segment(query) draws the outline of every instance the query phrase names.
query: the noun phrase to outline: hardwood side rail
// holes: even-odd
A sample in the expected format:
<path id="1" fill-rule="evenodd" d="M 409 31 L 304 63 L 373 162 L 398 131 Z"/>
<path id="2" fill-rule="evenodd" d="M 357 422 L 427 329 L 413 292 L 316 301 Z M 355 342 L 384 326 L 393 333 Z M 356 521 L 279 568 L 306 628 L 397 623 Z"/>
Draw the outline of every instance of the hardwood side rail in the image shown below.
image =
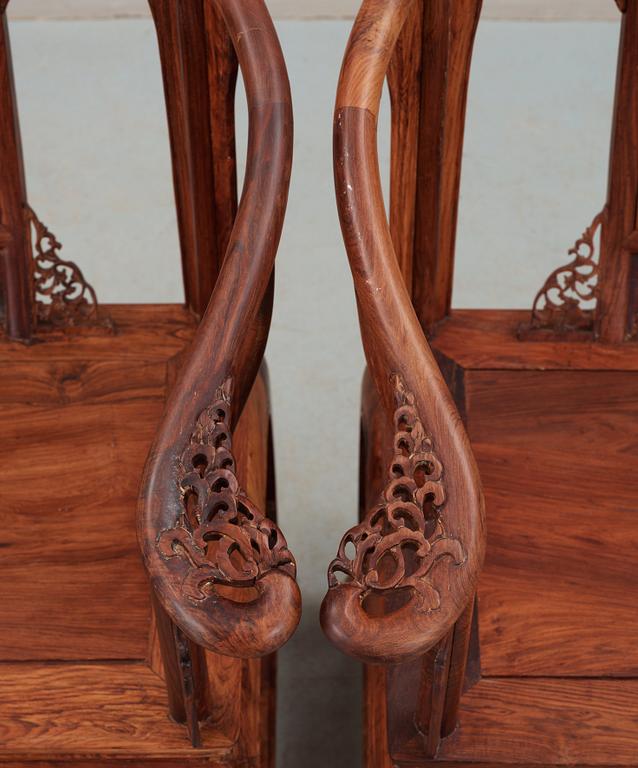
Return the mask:
<path id="1" fill-rule="evenodd" d="M 377 117 L 383 84 L 396 41 L 415 0 L 365 0 L 354 24 L 345 55 L 337 93 L 334 130 L 334 165 L 337 201 L 342 231 L 354 279 L 363 343 L 370 372 L 386 414 L 393 420 L 395 436 L 387 481 L 381 497 L 361 523 L 347 532 L 329 569 L 329 589 L 322 605 L 321 620 L 325 633 L 341 650 L 366 662 L 386 663 L 403 661 L 423 655 L 448 633 L 473 599 L 485 549 L 484 505 L 479 477 L 466 432 L 421 328 L 399 268 L 384 207 L 376 147 Z"/>
<path id="2" fill-rule="evenodd" d="M 272 653 L 288 639 L 300 621 L 301 596 L 295 578 L 295 562 L 278 527 L 261 513 L 238 485 L 231 436 L 261 362 L 270 323 L 272 273 L 286 207 L 292 159 L 292 106 L 286 69 L 274 27 L 262 0 L 215 0 L 229 32 L 244 79 L 249 111 L 248 157 L 242 196 L 222 268 L 184 369 L 172 391 L 145 468 L 138 511 L 138 538 L 155 595 L 176 626 L 198 645 L 228 656 L 248 658 Z"/>

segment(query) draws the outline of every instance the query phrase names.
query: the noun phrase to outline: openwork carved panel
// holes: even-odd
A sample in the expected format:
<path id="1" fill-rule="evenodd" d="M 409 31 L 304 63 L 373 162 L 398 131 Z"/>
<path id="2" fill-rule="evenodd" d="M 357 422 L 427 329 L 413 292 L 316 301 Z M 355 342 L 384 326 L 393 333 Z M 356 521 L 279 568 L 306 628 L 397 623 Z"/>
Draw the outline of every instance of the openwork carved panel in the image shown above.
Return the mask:
<path id="1" fill-rule="evenodd" d="M 596 248 L 596 236 L 604 224 L 607 212 L 605 208 L 596 217 L 580 238 L 568 252 L 573 260 L 553 271 L 549 276 L 535 298 L 530 322 L 525 331 L 545 329 L 553 331 L 558 334 L 576 331 L 593 331 L 594 323 L 594 315 L 598 298 L 599 272 L 599 254 Z"/>
<path id="2" fill-rule="evenodd" d="M 59 255 L 62 245 L 39 219 L 31 208 L 26 206 L 26 219 L 32 230 L 34 256 L 32 270 L 37 322 L 46 325 L 62 328 L 76 326 L 104 324 L 109 325 L 108 321 L 101 322 L 98 313 L 98 304 L 94 289 L 85 279 L 79 267 L 74 262 L 63 260 Z"/>
<path id="3" fill-rule="evenodd" d="M 442 559 L 459 566 L 465 562 L 466 556 L 462 543 L 447 533 L 443 512 L 446 501 L 443 467 L 434 449 L 431 437 L 427 434 L 416 410 L 414 395 L 405 389 L 402 379 L 396 375 L 395 384 L 397 407 L 394 414 L 394 454 L 389 470 L 388 482 L 378 503 L 368 513 L 363 521 L 345 534 L 340 544 L 337 556 L 328 567 L 329 587 L 336 587 L 339 582 L 338 574 L 345 574 L 349 583 L 357 586 L 363 595 L 372 591 L 398 590 L 410 587 L 415 591 L 421 611 L 435 611 L 441 606 L 441 596 L 431 580 L 433 567 Z"/>
<path id="4" fill-rule="evenodd" d="M 229 427 L 231 383 L 229 379 L 216 393 L 216 401 L 200 414 L 188 445 L 178 461 L 177 475 L 182 511 L 174 528 L 163 530 L 158 536 L 157 547 L 164 560 L 177 557 L 188 562 L 189 568 L 181 586 L 183 594 L 195 602 L 215 594 L 215 584 L 239 587 L 251 587 L 271 569 L 279 568 L 294 578 L 296 571 L 295 561 L 279 528 L 259 511 L 241 489 L 237 479 Z"/>

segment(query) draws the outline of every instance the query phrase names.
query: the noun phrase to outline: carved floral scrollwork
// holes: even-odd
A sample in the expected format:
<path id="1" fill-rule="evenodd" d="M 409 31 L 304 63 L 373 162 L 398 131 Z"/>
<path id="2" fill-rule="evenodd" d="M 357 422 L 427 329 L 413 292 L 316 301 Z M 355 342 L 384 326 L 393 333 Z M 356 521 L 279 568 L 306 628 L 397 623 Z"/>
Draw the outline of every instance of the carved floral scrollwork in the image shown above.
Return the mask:
<path id="1" fill-rule="evenodd" d="M 295 578 L 295 561 L 279 528 L 260 512 L 241 489 L 237 479 L 229 426 L 231 381 L 227 381 L 216 393 L 216 401 L 200 414 L 188 445 L 179 459 L 177 474 L 182 510 L 175 527 L 161 531 L 157 540 L 157 547 L 164 560 L 177 557 L 188 562 L 189 568 L 181 586 L 183 594 L 193 601 L 200 601 L 215 594 L 215 584 L 239 587 L 251 587 L 271 569 L 278 568 Z"/>
<path id="2" fill-rule="evenodd" d="M 26 218 L 32 229 L 34 236 L 33 242 L 34 256 L 32 271 L 37 318 L 38 322 L 58 327 L 64 327 L 99 324 L 97 299 L 94 289 L 85 279 L 80 269 L 75 263 L 61 259 L 58 253 L 63 246 L 39 219 L 31 208 L 26 206 Z"/>
<path id="3" fill-rule="evenodd" d="M 395 376 L 397 406 L 394 416 L 394 454 L 389 471 L 389 480 L 379 501 L 368 513 L 361 523 L 347 531 L 341 541 L 337 555 L 328 568 L 329 587 L 338 587 L 338 573 L 345 574 L 348 583 L 357 586 L 363 596 L 370 591 L 397 590 L 412 587 L 420 603 L 419 610 L 425 612 L 438 610 L 442 597 L 430 578 L 436 562 L 446 559 L 461 566 L 467 558 L 461 541 L 448 535 L 442 511 L 446 501 L 442 464 L 434 451 L 432 439 L 426 432 L 417 412 L 413 394 L 407 391 L 400 377 Z"/>
<path id="4" fill-rule="evenodd" d="M 547 329 L 560 334 L 572 331 L 593 331 L 594 315 L 598 297 L 599 267 L 595 239 L 599 229 L 604 225 L 607 212 L 604 208 L 594 219 L 592 223 L 569 251 L 572 260 L 551 273 L 534 299 L 530 323 L 525 330 L 530 331 Z"/>

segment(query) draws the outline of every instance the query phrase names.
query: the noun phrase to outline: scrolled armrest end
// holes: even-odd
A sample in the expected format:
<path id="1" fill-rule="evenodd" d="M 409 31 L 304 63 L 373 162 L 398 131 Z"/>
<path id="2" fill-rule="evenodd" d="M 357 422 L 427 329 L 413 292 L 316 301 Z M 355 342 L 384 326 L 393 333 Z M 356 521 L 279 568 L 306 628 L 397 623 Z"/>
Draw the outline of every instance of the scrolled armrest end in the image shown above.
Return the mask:
<path id="1" fill-rule="evenodd" d="M 196 644 L 220 654 L 243 658 L 260 657 L 274 652 L 289 639 L 299 622 L 301 611 L 301 596 L 296 580 L 296 563 L 283 534 L 274 522 L 262 514 L 240 486 L 232 450 L 231 417 L 231 383 L 230 378 L 217 390 L 214 402 L 200 413 L 187 443 L 181 450 L 177 461 L 171 460 L 173 446 L 151 455 L 141 498 L 139 539 L 154 590 L 161 604 L 177 626 Z"/>
<path id="2" fill-rule="evenodd" d="M 468 551 L 475 543 L 463 542 L 457 515 L 445 515 L 448 501 L 444 467 L 418 413 L 413 394 L 407 390 L 401 377 L 396 375 L 394 381 L 396 404 L 394 415 L 394 453 L 390 463 L 387 483 L 381 496 L 360 524 L 347 531 L 328 570 L 329 589 L 321 608 L 321 624 L 328 638 L 344 652 L 368 663 L 398 663 L 422 655 L 444 637 L 472 597 L 482 553 Z"/>
<path id="3" fill-rule="evenodd" d="M 166 594 L 166 582 L 155 583 L 155 588 L 161 601 L 175 622 L 189 638 L 201 646 L 223 655 L 239 658 L 258 658 L 274 653 L 291 637 L 299 622 L 301 614 L 301 594 L 294 577 L 282 570 L 271 570 L 248 591 L 245 587 L 225 587 L 197 603 L 182 600 L 176 601 Z"/>

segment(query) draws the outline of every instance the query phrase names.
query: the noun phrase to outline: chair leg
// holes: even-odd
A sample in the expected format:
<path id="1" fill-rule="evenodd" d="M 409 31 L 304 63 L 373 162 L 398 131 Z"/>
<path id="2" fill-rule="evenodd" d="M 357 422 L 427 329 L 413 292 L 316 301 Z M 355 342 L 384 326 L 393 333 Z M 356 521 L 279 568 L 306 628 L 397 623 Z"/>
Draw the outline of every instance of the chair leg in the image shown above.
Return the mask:
<path id="1" fill-rule="evenodd" d="M 455 729 L 458 723 L 458 716 L 461 698 L 465 684 L 475 608 L 475 600 L 472 600 L 456 623 L 452 635 L 452 642 L 450 666 L 446 689 L 444 709 L 441 727 L 441 737 L 444 738 L 450 735 Z"/>
<path id="2" fill-rule="evenodd" d="M 208 679 L 205 652 L 201 648 L 189 640 L 184 634 L 172 621 L 152 592 L 152 602 L 165 677 L 170 715 L 177 723 L 186 724 L 192 746 L 198 748 L 202 746 L 199 722 L 207 718 L 210 712 Z"/>
<path id="3" fill-rule="evenodd" d="M 442 726 L 445 712 L 446 694 L 449 676 L 452 652 L 452 640 L 454 632 L 453 630 L 436 646 L 423 656 L 418 708 L 415 718 L 416 725 L 423 738 L 425 755 L 429 758 L 434 758 L 438 751 L 441 740 Z"/>

